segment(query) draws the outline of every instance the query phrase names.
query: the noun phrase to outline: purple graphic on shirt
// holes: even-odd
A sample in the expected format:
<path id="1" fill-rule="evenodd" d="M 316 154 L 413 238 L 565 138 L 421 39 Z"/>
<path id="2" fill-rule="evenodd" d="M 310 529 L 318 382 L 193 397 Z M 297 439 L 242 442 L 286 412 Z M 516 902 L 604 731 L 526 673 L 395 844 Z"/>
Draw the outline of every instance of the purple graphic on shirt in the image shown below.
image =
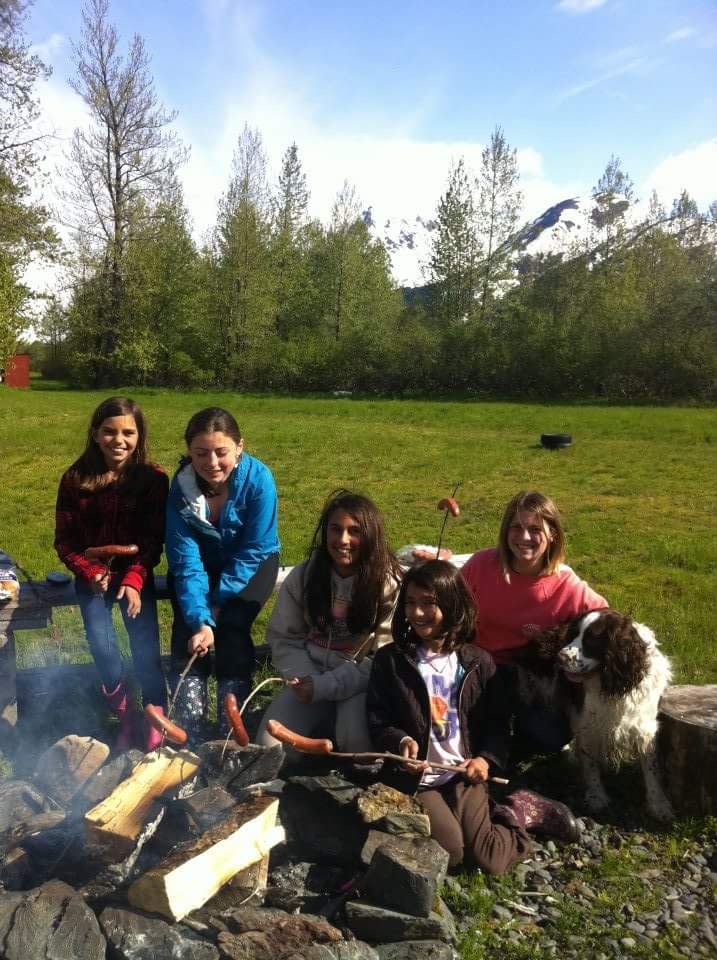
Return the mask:
<path id="1" fill-rule="evenodd" d="M 451 684 L 441 675 L 436 674 L 430 677 L 428 686 L 431 715 L 432 732 L 438 743 L 445 743 L 458 732 L 458 722 L 457 701 L 458 683 Z"/>

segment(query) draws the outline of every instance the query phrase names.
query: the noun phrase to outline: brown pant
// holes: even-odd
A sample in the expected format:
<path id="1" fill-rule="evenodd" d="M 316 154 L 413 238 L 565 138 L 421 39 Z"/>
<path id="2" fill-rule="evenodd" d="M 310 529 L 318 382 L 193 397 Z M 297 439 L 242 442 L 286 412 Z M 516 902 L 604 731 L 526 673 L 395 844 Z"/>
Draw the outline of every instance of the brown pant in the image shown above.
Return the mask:
<path id="1" fill-rule="evenodd" d="M 492 803 L 485 783 L 471 784 L 457 776 L 444 785 L 419 791 L 417 797 L 430 819 L 431 835 L 449 854 L 449 864 L 453 867 L 463 863 L 467 866 L 476 866 L 489 874 L 498 874 L 503 872 L 515 862 L 526 857 L 532 848 L 528 834 L 520 828 L 491 822 Z"/>

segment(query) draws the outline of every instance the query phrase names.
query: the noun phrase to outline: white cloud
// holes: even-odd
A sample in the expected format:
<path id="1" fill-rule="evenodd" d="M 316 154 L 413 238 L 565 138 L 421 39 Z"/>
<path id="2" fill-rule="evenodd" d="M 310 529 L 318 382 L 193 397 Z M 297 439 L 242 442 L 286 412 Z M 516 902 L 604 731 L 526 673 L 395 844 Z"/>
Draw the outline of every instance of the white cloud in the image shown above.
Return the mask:
<path id="1" fill-rule="evenodd" d="M 648 192 L 654 189 L 665 206 L 669 207 L 673 199 L 678 197 L 685 188 L 701 209 L 705 209 L 713 200 L 717 199 L 717 189 L 714 173 L 717 168 L 717 136 L 703 143 L 668 156 L 656 166 L 646 179 L 642 190 L 643 196 L 647 196 Z"/>
<path id="2" fill-rule="evenodd" d="M 685 40 L 695 35 L 696 31 L 693 27 L 685 27 L 676 30 L 669 34 L 666 38 L 667 43 L 677 42 Z"/>
<path id="3" fill-rule="evenodd" d="M 638 73 L 646 70 L 652 64 L 648 58 L 637 56 L 584 81 L 576 84 L 558 93 L 555 99 L 558 104 L 621 76 Z"/>
<path id="4" fill-rule="evenodd" d="M 570 14 L 582 14 L 587 13 L 604 5 L 608 0 L 560 0 L 557 6 L 558 9 Z"/>
<path id="5" fill-rule="evenodd" d="M 51 63 L 65 47 L 67 44 L 67 38 L 62 34 L 53 32 L 47 40 L 42 43 L 31 45 L 31 53 L 40 57 L 41 60 L 46 63 Z"/>

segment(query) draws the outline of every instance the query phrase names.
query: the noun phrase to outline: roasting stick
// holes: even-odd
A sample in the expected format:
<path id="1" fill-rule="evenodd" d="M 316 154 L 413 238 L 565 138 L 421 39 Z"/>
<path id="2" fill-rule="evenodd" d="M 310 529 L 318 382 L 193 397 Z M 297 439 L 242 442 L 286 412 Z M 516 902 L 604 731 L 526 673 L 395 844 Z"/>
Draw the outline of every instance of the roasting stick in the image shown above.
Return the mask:
<path id="1" fill-rule="evenodd" d="M 340 759 L 346 759 L 355 761 L 392 759 L 405 764 L 415 763 L 420 764 L 425 763 L 433 769 L 455 773 L 460 771 L 457 766 L 430 761 L 413 760 L 399 755 L 387 752 L 359 752 L 351 753 L 334 751 L 332 741 L 328 739 L 319 739 L 304 737 L 295 733 L 276 720 L 270 720 L 267 725 L 267 730 L 270 735 L 281 742 L 291 746 L 299 752 L 317 755 L 331 756 Z M 508 784 L 509 780 L 499 777 L 489 777 L 490 782 L 502 784 Z"/>
<path id="2" fill-rule="evenodd" d="M 439 536 L 436 554 L 436 559 L 440 558 L 440 551 L 444 532 L 449 515 L 457 515 L 458 510 L 458 506 L 455 502 L 455 495 L 458 489 L 462 485 L 462 481 L 459 481 L 454 488 L 450 498 L 445 501 L 440 501 L 438 506 L 440 510 L 444 502 L 446 502 L 445 512 Z"/>
<path id="3" fill-rule="evenodd" d="M 167 738 L 177 746 L 184 746 L 188 739 L 185 731 L 176 724 L 172 723 L 171 719 L 179 691 L 187 675 L 201 652 L 197 650 L 189 659 L 185 667 L 179 676 L 175 689 L 169 703 L 166 716 L 156 707 L 150 704 L 146 706 L 144 710 L 146 721 L 162 735 L 156 752 L 161 751 Z"/>

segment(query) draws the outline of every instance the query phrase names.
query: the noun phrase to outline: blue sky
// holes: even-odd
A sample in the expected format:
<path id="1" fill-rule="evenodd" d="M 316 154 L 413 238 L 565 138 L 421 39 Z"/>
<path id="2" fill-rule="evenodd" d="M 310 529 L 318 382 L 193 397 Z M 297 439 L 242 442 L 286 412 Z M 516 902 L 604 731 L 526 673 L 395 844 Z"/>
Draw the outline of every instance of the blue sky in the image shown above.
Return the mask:
<path id="1" fill-rule="evenodd" d="M 364 206 L 372 205 L 377 218 L 430 216 L 443 189 L 451 161 L 463 155 L 470 168 L 478 169 L 481 150 L 495 125 L 500 123 L 510 144 L 518 149 L 526 219 L 565 197 L 590 191 L 612 153 L 619 155 L 643 197 L 655 186 L 666 205 L 685 187 L 704 207 L 717 196 L 717 5 L 713 0 L 410 0 L 113 0 L 112 17 L 125 41 L 138 31 L 150 51 L 157 90 L 166 107 L 179 111 L 175 127 L 193 153 L 181 176 L 198 234 L 211 225 L 217 198 L 227 184 L 233 148 L 245 121 L 262 132 L 273 173 L 285 148 L 295 139 L 307 173 L 314 213 L 324 218 L 344 178 L 355 185 Z M 40 92 L 46 119 L 57 135 L 49 157 L 53 163 L 64 139 L 83 118 L 82 106 L 65 82 L 72 71 L 70 41 L 80 36 L 80 0 L 34 0 L 26 34 L 55 73 Z"/>

